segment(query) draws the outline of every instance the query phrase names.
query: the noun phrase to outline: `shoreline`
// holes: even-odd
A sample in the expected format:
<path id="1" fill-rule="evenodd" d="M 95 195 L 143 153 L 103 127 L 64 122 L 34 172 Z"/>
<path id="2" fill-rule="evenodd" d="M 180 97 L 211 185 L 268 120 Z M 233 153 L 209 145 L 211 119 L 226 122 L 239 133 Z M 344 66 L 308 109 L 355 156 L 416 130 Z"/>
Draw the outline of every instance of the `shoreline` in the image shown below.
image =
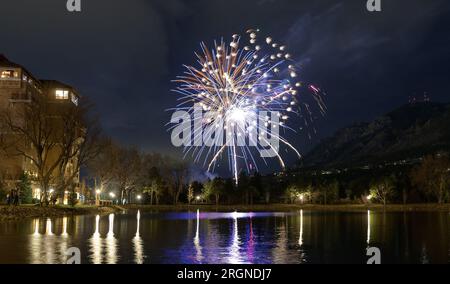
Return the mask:
<path id="1" fill-rule="evenodd" d="M 85 215 L 95 215 L 99 214 L 101 215 L 108 214 L 116 212 L 121 211 L 118 207 L 107 207 L 85 206 L 78 206 L 74 207 L 64 206 L 54 206 L 44 207 L 28 205 L 22 205 L 17 207 L 0 205 L 0 221 L 19 221 L 24 219 L 35 218 L 53 218 L 70 216 Z"/>
<path id="2" fill-rule="evenodd" d="M 368 210 L 376 212 L 450 212 L 450 204 L 418 204 L 396 205 L 389 205 L 385 206 L 381 205 L 369 205 L 365 204 L 351 205 L 310 205 L 276 204 L 269 205 L 196 205 L 156 205 L 152 206 L 148 205 L 127 205 L 122 208 L 130 210 L 153 211 L 194 211 L 199 210 L 209 212 L 233 212 L 237 211 L 244 212 L 284 212 L 304 210 L 306 211 L 329 212 L 367 212 Z"/>
<path id="3" fill-rule="evenodd" d="M 102 215 L 120 212 L 127 210 L 149 212 L 155 211 L 166 212 L 171 212 L 194 211 L 198 210 L 206 212 L 287 212 L 303 210 L 307 211 L 326 212 L 350 212 L 363 213 L 369 210 L 375 212 L 450 212 L 450 204 L 418 204 L 396 205 L 389 205 L 385 206 L 381 205 L 304 205 L 282 204 L 273 204 L 269 205 L 221 205 L 217 206 L 213 205 L 156 205 L 152 206 L 148 205 L 132 205 L 107 207 L 85 206 L 77 206 L 73 208 L 68 206 L 52 206 L 48 207 L 30 206 L 6 206 L 0 205 L 0 221 L 17 221 L 30 218 L 52 218 L 82 215 Z"/>

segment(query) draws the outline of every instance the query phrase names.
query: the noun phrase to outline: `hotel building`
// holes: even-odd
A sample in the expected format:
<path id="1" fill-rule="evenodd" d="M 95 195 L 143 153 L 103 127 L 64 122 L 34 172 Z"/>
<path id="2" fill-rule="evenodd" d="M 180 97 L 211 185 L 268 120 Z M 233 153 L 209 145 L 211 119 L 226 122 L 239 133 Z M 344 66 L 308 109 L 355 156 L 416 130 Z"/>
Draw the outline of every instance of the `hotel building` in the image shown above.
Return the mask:
<path id="1" fill-rule="evenodd" d="M 0 110 L 4 110 L 9 108 L 13 110 L 23 104 L 31 104 L 39 98 L 45 98 L 48 104 L 48 109 L 49 115 L 56 118 L 69 107 L 77 107 L 80 97 L 76 90 L 70 86 L 54 80 L 39 80 L 23 66 L 11 61 L 3 55 L 0 54 Z M 0 151 L 0 181 L 3 181 L 3 185 L 4 189 L 8 190 L 15 187 L 23 173 L 27 173 L 31 180 L 34 198 L 40 199 L 41 195 L 41 191 L 38 184 L 32 179 L 37 176 L 35 167 L 30 159 L 26 159 L 23 155 L 14 155 L 5 151 Z M 72 165 L 74 161 L 70 161 L 65 170 L 65 174 L 72 177 L 74 174 Z M 31 146 L 24 145 L 23 148 L 28 154 L 33 153 Z M 79 173 L 76 173 L 75 183 L 77 188 L 77 192 L 79 192 Z M 65 193 L 63 199 L 58 201 L 62 203 L 67 203 L 67 193 Z M 54 159 L 57 151 L 49 155 L 49 160 Z M 55 122 L 54 127 L 62 127 L 59 123 Z M 20 142 L 26 143 L 24 139 L 19 139 Z M 11 134 L 7 134 L 3 137 L 10 135 Z M 55 175 L 59 173 L 55 172 Z"/>

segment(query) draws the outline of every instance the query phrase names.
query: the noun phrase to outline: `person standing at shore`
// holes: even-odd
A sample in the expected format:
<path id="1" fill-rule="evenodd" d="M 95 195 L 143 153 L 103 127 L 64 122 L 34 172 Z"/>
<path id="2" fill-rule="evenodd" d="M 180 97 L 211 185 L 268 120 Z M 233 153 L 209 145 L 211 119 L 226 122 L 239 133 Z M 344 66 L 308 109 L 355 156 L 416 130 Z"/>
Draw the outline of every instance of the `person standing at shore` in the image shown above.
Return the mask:
<path id="1" fill-rule="evenodd" d="M 14 188 L 10 190 L 9 205 L 14 205 L 15 198 L 16 194 L 16 190 Z"/>
<path id="2" fill-rule="evenodd" d="M 14 194 L 13 201 L 14 206 L 18 206 L 19 205 L 20 197 L 20 190 L 18 187 L 14 190 Z"/>

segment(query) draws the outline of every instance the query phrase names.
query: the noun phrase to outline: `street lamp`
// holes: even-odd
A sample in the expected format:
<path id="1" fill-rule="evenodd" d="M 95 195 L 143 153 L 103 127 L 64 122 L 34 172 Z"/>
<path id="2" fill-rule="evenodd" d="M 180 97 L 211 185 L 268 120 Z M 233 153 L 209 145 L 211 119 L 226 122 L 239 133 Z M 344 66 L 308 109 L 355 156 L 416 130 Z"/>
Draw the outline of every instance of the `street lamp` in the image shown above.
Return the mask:
<path id="1" fill-rule="evenodd" d="M 116 198 L 116 194 L 112 192 L 109 193 L 109 194 L 111 198 L 113 201 L 114 204 L 114 199 Z"/>
<path id="2" fill-rule="evenodd" d="M 299 197 L 300 200 L 303 205 L 304 199 L 305 199 L 304 194 L 300 194 Z"/>

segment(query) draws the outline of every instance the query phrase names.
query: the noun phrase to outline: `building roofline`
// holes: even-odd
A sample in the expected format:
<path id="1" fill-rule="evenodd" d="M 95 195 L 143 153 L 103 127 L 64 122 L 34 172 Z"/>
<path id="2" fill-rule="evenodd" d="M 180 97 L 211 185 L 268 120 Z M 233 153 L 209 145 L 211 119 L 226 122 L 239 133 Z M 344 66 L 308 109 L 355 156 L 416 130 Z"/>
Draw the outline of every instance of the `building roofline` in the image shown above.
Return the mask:
<path id="1" fill-rule="evenodd" d="M 63 88 L 71 90 L 77 97 L 81 98 L 81 96 L 77 89 L 70 85 L 57 80 L 39 79 L 36 77 L 23 66 L 12 61 L 8 59 L 5 55 L 0 53 L 0 67 L 20 68 L 21 69 L 25 72 L 38 84 L 42 87 L 48 87 Z"/>
<path id="2" fill-rule="evenodd" d="M 28 69 L 23 66 L 12 61 L 3 54 L 0 53 L 0 67 L 8 67 L 19 68 L 25 71 L 27 74 L 35 79 L 35 81 L 42 81 L 36 78 Z"/>

